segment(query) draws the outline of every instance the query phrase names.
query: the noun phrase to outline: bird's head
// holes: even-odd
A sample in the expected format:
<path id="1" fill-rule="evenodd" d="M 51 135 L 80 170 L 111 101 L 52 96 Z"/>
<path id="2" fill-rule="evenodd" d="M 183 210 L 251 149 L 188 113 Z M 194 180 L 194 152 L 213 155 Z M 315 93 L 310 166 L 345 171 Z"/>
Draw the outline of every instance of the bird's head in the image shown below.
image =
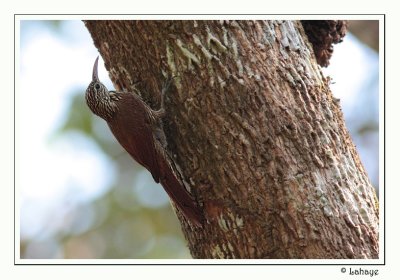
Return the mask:
<path id="1" fill-rule="evenodd" d="M 86 102 L 91 111 L 95 114 L 99 116 L 107 121 L 111 119 L 116 112 L 117 108 L 115 101 L 111 96 L 111 94 L 103 83 L 101 83 L 98 77 L 98 61 L 99 57 L 97 57 L 94 64 L 93 69 L 92 76 L 92 80 L 87 89 L 85 96 Z"/>

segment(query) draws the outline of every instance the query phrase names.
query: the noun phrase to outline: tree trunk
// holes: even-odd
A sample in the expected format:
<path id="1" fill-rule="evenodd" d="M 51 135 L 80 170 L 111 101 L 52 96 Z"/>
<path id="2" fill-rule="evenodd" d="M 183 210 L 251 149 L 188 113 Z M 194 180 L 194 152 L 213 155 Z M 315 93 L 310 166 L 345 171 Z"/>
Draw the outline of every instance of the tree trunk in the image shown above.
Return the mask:
<path id="1" fill-rule="evenodd" d="M 155 109 L 161 87 L 166 76 L 175 76 L 174 83 L 167 96 L 165 125 L 169 152 L 181 170 L 184 180 L 190 183 L 191 192 L 201 206 L 207 220 L 202 228 L 193 227 L 178 213 L 193 258 L 378 258 L 378 203 L 373 189 L 345 126 L 339 104 L 333 98 L 329 88 L 329 80 L 325 79 L 316 63 L 313 52 L 299 21 L 85 21 L 86 25 L 105 62 L 106 67 L 117 90 L 132 91 L 135 83 L 148 103 Z"/>

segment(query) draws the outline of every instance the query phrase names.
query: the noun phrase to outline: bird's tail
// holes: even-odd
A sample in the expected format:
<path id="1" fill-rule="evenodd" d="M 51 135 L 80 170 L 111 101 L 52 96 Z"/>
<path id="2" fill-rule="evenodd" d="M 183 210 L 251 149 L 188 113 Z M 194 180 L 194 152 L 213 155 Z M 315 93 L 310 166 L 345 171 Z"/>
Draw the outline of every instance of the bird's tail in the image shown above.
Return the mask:
<path id="1" fill-rule="evenodd" d="M 177 177 L 169 163 L 164 160 L 161 161 L 163 162 L 159 162 L 161 174 L 160 181 L 162 185 L 172 201 L 188 220 L 194 224 L 198 226 L 202 225 L 204 221 L 204 217 L 203 213 L 200 208 L 191 196 L 184 186 L 177 178 Z"/>

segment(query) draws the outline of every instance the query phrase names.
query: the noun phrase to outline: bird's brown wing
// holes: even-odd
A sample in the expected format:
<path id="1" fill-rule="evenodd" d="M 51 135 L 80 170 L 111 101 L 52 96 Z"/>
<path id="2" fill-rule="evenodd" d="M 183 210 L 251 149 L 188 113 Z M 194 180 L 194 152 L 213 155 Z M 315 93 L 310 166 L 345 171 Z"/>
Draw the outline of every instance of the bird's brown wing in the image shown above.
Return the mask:
<path id="1" fill-rule="evenodd" d="M 147 169 L 148 169 L 157 183 L 160 181 L 160 176 L 157 158 L 157 152 L 154 143 L 152 125 L 153 122 L 150 109 L 142 100 L 132 94 L 123 94 L 123 98 L 118 101 L 118 111 L 111 121 L 108 122 L 110 128 L 117 140 L 130 155 L 139 163 Z"/>
<path id="2" fill-rule="evenodd" d="M 137 97 L 124 95 L 119 101 L 118 110 L 113 119 L 108 122 L 110 128 L 114 135 L 127 152 L 139 163 L 150 171 L 154 179 L 157 183 L 161 183 L 171 199 L 185 215 L 189 219 L 197 225 L 201 225 L 203 220 L 203 214 L 183 185 L 177 179 L 161 147 L 156 148 L 153 128 L 155 120 L 151 110 L 144 102 Z"/>

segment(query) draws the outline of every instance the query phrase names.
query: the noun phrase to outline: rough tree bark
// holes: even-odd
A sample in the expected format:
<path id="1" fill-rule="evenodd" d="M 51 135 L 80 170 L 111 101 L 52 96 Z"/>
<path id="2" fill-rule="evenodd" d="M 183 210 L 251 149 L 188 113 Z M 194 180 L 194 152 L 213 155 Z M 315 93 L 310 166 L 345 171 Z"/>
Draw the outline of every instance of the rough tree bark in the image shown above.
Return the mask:
<path id="1" fill-rule="evenodd" d="M 117 90 L 131 91 L 134 85 L 141 90 L 144 99 L 156 108 L 159 91 L 166 76 L 177 76 L 166 100 L 167 117 L 165 125 L 169 149 L 185 180 L 190 183 L 191 192 L 203 209 L 207 221 L 203 228 L 194 228 L 178 213 L 193 258 L 378 258 L 378 203 L 373 189 L 345 126 L 339 104 L 332 96 L 328 81 L 321 73 L 300 21 L 85 21 L 113 82 Z"/>

